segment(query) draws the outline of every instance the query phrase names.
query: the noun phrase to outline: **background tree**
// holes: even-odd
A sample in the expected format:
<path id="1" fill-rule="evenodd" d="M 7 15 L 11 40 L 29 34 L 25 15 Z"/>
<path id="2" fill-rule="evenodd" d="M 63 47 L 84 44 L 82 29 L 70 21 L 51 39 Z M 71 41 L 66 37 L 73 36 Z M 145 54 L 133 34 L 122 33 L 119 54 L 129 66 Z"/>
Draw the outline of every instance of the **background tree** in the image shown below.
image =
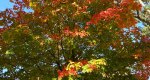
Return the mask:
<path id="1" fill-rule="evenodd" d="M 145 26 L 148 26 L 146 25 L 150 26 L 150 21 L 149 16 L 150 18 L 149 14 L 150 16 L 150 1 L 146 0 L 138 0 L 139 2 L 143 7 L 143 8 L 141 11 L 137 11 L 137 15 L 135 16 L 138 20 L 142 21 Z"/>
<path id="2" fill-rule="evenodd" d="M 149 77 L 150 73 L 149 75 L 150 71 L 150 68 L 148 66 L 150 65 L 149 61 L 150 62 L 148 57 L 146 57 L 150 55 L 148 55 L 149 53 L 149 45 L 148 47 L 149 43 L 149 31 L 150 21 L 149 19 L 150 15 L 149 17 L 150 13 L 150 1 L 148 0 L 138 0 L 142 6 L 143 7 L 141 11 L 137 11 L 137 13 L 135 17 L 141 22 L 139 23 L 142 23 L 144 27 L 142 29 L 141 27 L 142 34 L 141 41 L 142 45 L 140 45 L 144 47 L 141 48 L 144 53 L 143 56 L 144 57 L 139 64 L 139 66 L 137 68 L 141 70 L 137 71 L 138 78 L 143 80 L 143 79 L 145 80 Z"/>
<path id="3" fill-rule="evenodd" d="M 137 22 L 135 18 L 136 13 L 142 8 L 138 1 L 132 0 L 68 0 L 9 0 L 15 4 L 14 5 L 13 9 L 7 9 L 0 13 L 0 25 L 4 27 L 0 29 L 0 52 L 1 50 L 0 59 L 0 75 L 1 79 L 14 79 L 18 78 L 21 80 L 33 80 L 37 79 L 44 80 L 51 80 L 52 78 L 65 79 L 94 80 L 100 79 L 105 80 L 125 80 L 147 79 L 149 75 L 138 76 L 142 74 L 138 72 L 142 69 L 140 64 L 146 59 L 149 59 L 149 52 L 145 52 L 145 46 L 148 50 L 148 44 L 143 42 L 143 36 L 140 31 L 135 25 Z M 25 8 L 33 10 L 32 12 L 26 12 Z M 135 74 L 137 74 L 137 78 Z"/>

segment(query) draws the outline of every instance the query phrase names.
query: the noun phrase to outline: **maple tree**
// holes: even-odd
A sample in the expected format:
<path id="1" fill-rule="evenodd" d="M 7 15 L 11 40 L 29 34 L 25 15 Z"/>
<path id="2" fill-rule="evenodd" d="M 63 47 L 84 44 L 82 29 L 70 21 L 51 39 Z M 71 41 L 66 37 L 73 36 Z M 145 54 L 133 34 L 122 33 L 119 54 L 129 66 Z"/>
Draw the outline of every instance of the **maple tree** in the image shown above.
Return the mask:
<path id="1" fill-rule="evenodd" d="M 74 80 L 100 80 L 98 79 L 107 80 L 134 80 L 138 79 L 140 80 L 144 80 L 148 79 L 149 74 L 150 70 L 149 65 L 150 65 L 149 42 L 149 36 L 143 35 L 139 28 L 136 25 L 137 21 L 135 15 L 139 15 L 135 11 L 140 11 L 142 7 L 137 0 L 133 0 L 9 0 L 14 4 L 13 9 L 8 9 L 0 12 L 0 26 L 4 26 L 0 30 L 0 69 L 0 77 L 3 79 L 10 79 L 31 80 L 47 80 L 56 79 L 61 80 L 65 79 Z M 31 12 L 27 12 L 27 10 L 31 10 Z"/>

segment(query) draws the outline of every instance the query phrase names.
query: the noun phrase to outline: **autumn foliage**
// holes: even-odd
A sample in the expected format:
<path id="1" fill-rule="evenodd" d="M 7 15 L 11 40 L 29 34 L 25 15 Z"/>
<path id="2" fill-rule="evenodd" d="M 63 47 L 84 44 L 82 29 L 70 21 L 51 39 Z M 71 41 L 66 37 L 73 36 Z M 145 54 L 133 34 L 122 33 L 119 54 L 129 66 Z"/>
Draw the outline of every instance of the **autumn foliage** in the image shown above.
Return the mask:
<path id="1" fill-rule="evenodd" d="M 6 70 L 6 72 L 0 72 L 0 77 L 5 79 L 15 79 L 19 78 L 21 80 L 36 80 L 34 79 L 47 80 L 52 79 L 52 78 L 60 80 L 66 79 L 71 80 L 79 79 L 86 80 L 100 80 L 98 79 L 107 80 L 135 80 L 137 79 L 142 80 L 146 80 L 150 74 L 150 60 L 150 53 L 149 45 L 150 41 L 148 36 L 143 35 L 139 28 L 135 25 L 139 22 L 135 18 L 135 11 L 140 11 L 143 7 L 135 0 L 10 0 L 14 5 L 12 9 L 8 9 L 0 12 L 0 26 L 3 26 L 0 29 L 0 71 Z"/>

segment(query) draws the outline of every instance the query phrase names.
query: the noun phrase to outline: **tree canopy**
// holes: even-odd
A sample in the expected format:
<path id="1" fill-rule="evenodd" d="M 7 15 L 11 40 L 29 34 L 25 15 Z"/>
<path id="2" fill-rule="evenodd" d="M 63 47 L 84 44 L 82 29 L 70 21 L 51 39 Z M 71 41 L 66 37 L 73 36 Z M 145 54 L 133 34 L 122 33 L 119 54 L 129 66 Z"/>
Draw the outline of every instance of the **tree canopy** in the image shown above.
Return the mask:
<path id="1" fill-rule="evenodd" d="M 12 9 L 8 9 L 0 12 L 0 26 L 3 26 L 0 29 L 0 79 L 5 79 L 36 80 L 92 80 L 90 79 L 97 80 L 147 80 L 150 74 L 150 39 L 147 33 L 142 33 L 147 30 L 141 30 L 136 24 L 140 21 L 142 21 L 144 25 L 150 25 L 148 15 L 149 9 L 147 8 L 141 9 L 146 6 L 144 6 L 142 0 L 10 0 L 14 5 Z M 149 2 L 145 0 L 145 4 Z M 147 16 L 143 16 L 145 13 Z M 30 10 L 30 12 L 27 11 Z"/>

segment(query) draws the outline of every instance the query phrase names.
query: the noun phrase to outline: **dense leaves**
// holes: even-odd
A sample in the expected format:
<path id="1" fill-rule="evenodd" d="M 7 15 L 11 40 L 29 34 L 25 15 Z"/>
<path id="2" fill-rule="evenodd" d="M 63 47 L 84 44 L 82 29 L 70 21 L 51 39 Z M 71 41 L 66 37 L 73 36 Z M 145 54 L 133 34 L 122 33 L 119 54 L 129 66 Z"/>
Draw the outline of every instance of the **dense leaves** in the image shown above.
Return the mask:
<path id="1" fill-rule="evenodd" d="M 8 9 L 0 12 L 0 26 L 3 26 L 0 29 L 0 75 L 1 79 L 9 79 L 32 80 L 49 80 L 53 79 L 86 80 L 100 80 L 131 80 L 142 79 L 146 80 L 150 74 L 149 63 L 150 56 L 149 55 L 149 38 L 147 35 L 143 35 L 139 28 L 136 26 L 137 20 L 135 19 L 136 11 L 140 11 L 142 7 L 136 0 L 72 0 L 9 0 L 14 4 L 13 9 Z"/>

